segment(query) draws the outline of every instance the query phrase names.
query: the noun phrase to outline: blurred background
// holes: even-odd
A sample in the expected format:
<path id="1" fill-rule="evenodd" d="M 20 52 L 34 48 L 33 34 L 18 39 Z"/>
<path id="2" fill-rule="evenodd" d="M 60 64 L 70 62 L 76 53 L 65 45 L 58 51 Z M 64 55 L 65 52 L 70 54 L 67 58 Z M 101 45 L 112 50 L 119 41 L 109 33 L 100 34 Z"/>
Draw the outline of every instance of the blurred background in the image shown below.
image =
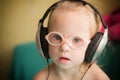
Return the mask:
<path id="1" fill-rule="evenodd" d="M 14 47 L 20 44 L 22 44 L 30 42 L 35 41 L 35 36 L 38 24 L 39 19 L 41 18 L 45 11 L 50 5 L 59 0 L 0 0 L 0 80 L 7 80 L 7 79 L 10 69 L 11 62 L 13 54 Z M 114 10 L 120 7 L 120 1 L 118 0 L 85 0 L 91 3 L 96 7 L 97 7 L 102 14 L 102 15 L 110 13 Z"/>

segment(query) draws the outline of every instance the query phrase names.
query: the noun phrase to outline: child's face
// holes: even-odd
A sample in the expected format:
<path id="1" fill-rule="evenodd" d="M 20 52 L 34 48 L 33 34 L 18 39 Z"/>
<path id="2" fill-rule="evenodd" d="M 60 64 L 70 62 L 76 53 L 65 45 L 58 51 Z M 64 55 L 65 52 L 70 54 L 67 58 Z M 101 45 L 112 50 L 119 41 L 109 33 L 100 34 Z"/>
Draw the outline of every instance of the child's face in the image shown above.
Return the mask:
<path id="1" fill-rule="evenodd" d="M 64 41 L 58 46 L 54 46 L 49 44 L 49 54 L 54 63 L 58 66 L 64 68 L 70 68 L 76 66 L 78 66 L 78 68 L 83 61 L 85 56 L 85 52 L 89 43 L 91 37 L 90 28 L 92 26 L 91 23 L 89 15 L 84 11 L 66 11 L 60 12 L 62 11 L 57 11 L 53 13 L 49 22 L 49 33 L 52 32 L 56 32 L 60 33 L 63 37 L 64 39 L 65 37 L 66 41 L 62 40 Z M 73 47 L 69 44 L 71 40 L 69 40 L 69 38 L 73 35 L 80 35 L 82 39 L 83 37 L 83 42 L 82 42 L 80 47 Z M 84 38 L 83 36 L 84 34 Z M 68 38 L 68 42 L 67 41 Z"/>

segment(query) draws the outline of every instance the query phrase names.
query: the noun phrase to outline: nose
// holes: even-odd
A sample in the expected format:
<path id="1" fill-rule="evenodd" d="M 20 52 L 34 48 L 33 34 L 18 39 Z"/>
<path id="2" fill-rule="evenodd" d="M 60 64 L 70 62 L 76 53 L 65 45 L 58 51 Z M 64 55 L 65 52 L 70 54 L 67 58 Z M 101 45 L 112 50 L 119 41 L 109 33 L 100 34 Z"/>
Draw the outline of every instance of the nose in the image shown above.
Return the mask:
<path id="1" fill-rule="evenodd" d="M 67 52 L 71 51 L 70 50 L 70 46 L 65 42 L 63 42 L 60 46 L 60 51 Z"/>

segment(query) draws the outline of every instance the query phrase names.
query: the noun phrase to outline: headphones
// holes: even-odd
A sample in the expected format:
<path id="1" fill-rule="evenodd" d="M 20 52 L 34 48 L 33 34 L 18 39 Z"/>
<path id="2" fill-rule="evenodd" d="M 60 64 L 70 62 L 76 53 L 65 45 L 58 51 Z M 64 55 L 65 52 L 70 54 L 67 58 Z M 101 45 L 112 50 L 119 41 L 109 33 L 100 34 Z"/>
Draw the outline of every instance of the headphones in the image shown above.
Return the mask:
<path id="1" fill-rule="evenodd" d="M 101 54 L 104 48 L 107 43 L 108 39 L 108 30 L 107 26 L 104 21 L 100 13 L 99 12 L 94 6 L 87 2 L 82 0 L 67 0 L 70 1 L 74 1 L 83 3 L 83 5 L 87 5 L 93 9 L 99 16 L 103 25 L 104 29 L 104 33 L 102 32 L 97 32 L 93 37 L 91 40 L 91 41 L 88 46 L 86 51 L 84 61 L 85 63 L 89 63 L 98 59 L 98 58 Z M 52 10 L 53 11 L 59 2 L 63 1 L 65 0 L 60 0 L 62 1 L 59 1 L 50 6 L 47 10 L 43 16 L 39 21 L 38 30 L 37 29 L 36 40 L 38 49 L 40 53 L 43 56 L 47 59 L 48 59 L 50 58 L 48 50 L 48 43 L 46 39 L 45 40 L 45 35 L 49 34 L 48 33 L 48 28 L 43 25 L 46 18 L 49 14 Z"/>

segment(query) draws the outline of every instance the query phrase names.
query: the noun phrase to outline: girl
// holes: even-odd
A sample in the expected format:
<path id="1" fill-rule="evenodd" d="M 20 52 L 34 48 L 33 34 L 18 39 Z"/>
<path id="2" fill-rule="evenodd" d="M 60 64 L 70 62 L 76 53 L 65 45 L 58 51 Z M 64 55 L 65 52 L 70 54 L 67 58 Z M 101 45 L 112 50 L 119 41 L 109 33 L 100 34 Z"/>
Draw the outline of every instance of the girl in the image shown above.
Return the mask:
<path id="1" fill-rule="evenodd" d="M 49 65 L 50 66 L 41 71 L 35 76 L 34 80 L 109 80 L 108 76 L 100 69 L 96 63 L 96 61 L 86 62 L 85 63 L 86 50 L 91 40 L 98 31 L 100 31 L 102 25 L 100 19 L 93 9 L 87 5 L 83 5 L 83 3 L 78 1 L 70 0 L 65 0 L 59 2 L 56 7 L 51 13 L 48 22 L 48 33 L 45 37 L 48 43 L 49 48 L 48 46 L 49 55 L 53 63 Z"/>

